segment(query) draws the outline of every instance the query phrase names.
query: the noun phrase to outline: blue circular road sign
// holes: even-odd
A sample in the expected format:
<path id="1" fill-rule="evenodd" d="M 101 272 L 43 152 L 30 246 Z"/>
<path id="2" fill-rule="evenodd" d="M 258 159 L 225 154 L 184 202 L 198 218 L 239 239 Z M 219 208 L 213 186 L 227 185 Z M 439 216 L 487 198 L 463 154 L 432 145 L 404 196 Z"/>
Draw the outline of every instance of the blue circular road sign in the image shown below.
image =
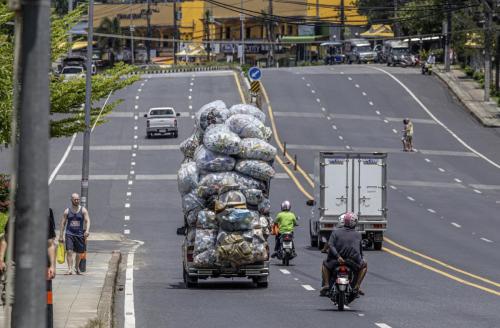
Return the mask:
<path id="1" fill-rule="evenodd" d="M 253 81 L 257 81 L 261 79 L 262 74 L 261 70 L 257 67 L 251 67 L 248 72 L 249 76 Z"/>

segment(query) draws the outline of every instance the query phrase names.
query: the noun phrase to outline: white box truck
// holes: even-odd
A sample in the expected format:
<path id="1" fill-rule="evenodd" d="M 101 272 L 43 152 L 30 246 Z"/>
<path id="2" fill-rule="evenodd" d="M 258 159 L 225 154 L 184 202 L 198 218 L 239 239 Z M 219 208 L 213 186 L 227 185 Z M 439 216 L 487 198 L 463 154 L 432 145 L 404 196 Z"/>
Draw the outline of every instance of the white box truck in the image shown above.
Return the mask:
<path id="1" fill-rule="evenodd" d="M 387 227 L 387 190 L 386 186 L 387 178 L 387 153 L 324 152 L 320 152 L 315 161 L 315 199 L 307 202 L 308 206 L 312 206 L 310 224 L 310 245 L 322 249 L 336 225 L 339 216 L 347 211 L 355 212 L 360 218 L 356 229 L 363 234 L 363 247 L 372 247 L 376 250 L 382 249 L 383 235 Z"/>

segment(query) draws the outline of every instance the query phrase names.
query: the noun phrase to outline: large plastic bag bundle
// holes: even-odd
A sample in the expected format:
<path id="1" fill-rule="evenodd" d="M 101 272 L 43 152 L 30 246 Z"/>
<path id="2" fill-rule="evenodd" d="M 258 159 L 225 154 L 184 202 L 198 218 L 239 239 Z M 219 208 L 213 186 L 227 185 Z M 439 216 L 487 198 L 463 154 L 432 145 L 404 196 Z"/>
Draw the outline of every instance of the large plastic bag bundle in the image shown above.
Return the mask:
<path id="1" fill-rule="evenodd" d="M 244 138 L 258 138 L 263 140 L 267 140 L 271 136 L 270 131 L 261 121 L 253 116 L 244 114 L 235 114 L 229 118 L 225 121 L 225 125 L 227 125 L 232 132 L 236 133 L 239 137 Z"/>
<path id="2" fill-rule="evenodd" d="M 245 195 L 246 201 L 248 204 L 253 205 L 258 205 L 263 199 L 263 192 L 261 191 L 263 190 L 250 188 L 251 189 L 246 189 L 242 190 L 243 194 Z"/>
<path id="3" fill-rule="evenodd" d="M 236 164 L 235 169 L 236 171 L 249 176 L 253 178 L 258 180 L 267 181 L 273 177 L 276 171 L 266 162 L 258 160 L 241 160 Z"/>
<path id="4" fill-rule="evenodd" d="M 271 226 L 273 222 L 272 218 L 268 216 L 261 215 L 259 218 L 260 222 L 260 227 L 264 236 L 264 237 L 267 241 L 268 236 L 271 234 Z"/>
<path id="5" fill-rule="evenodd" d="M 247 209 L 229 208 L 217 214 L 217 221 L 218 219 L 220 229 L 227 231 L 242 231 L 251 229 L 253 219 L 259 215 L 254 212 Z"/>
<path id="6" fill-rule="evenodd" d="M 187 214 L 196 209 L 201 209 L 205 207 L 205 205 L 204 200 L 197 196 L 197 194 L 193 191 L 182 197 L 182 205 L 183 211 L 186 215 Z"/>
<path id="7" fill-rule="evenodd" d="M 185 216 L 186 218 L 186 222 L 189 227 L 196 227 L 197 222 L 198 214 L 200 210 L 199 208 L 195 208 L 187 213 Z"/>
<path id="8" fill-rule="evenodd" d="M 225 185 L 230 185 L 236 183 L 242 190 L 247 189 L 263 189 L 263 183 L 250 177 L 241 174 L 237 172 L 223 172 L 219 173 L 211 173 L 201 177 L 199 181 L 197 192 L 200 197 L 207 198 L 211 196 L 216 194 L 221 187 Z"/>
<path id="9" fill-rule="evenodd" d="M 194 246 L 195 242 L 196 234 L 196 229 L 194 228 L 188 228 L 186 236 L 186 245 L 189 246 Z"/>
<path id="10" fill-rule="evenodd" d="M 233 115 L 240 114 L 244 114 L 253 116 L 258 119 L 263 123 L 265 123 L 265 121 L 266 117 L 264 112 L 258 108 L 252 105 L 248 104 L 236 104 L 229 108 L 230 113 L 231 117 Z"/>
<path id="11" fill-rule="evenodd" d="M 197 187 L 198 183 L 198 171 L 196 163 L 192 161 L 189 161 L 182 164 L 178 172 L 177 176 L 178 188 L 179 192 L 183 195 L 188 193 Z"/>
<path id="12" fill-rule="evenodd" d="M 217 124 L 209 127 L 206 131 L 204 135 L 203 142 L 205 147 L 215 152 L 224 154 L 231 155 L 239 154 L 241 150 L 240 144 L 241 140 L 239 136 L 231 131 L 226 125 L 222 124 Z"/>
<path id="13" fill-rule="evenodd" d="M 230 262 L 232 265 L 237 266 L 253 262 L 253 257 L 252 242 L 246 241 L 241 233 L 226 233 L 224 232 L 219 234 L 217 238 L 217 246 L 216 250 L 217 256 L 217 260 L 219 263 Z"/>
<path id="14" fill-rule="evenodd" d="M 197 126 L 203 130 L 205 130 L 209 125 L 214 124 L 220 124 L 226 121 L 230 114 L 230 113 L 226 106 L 224 102 L 220 100 L 217 100 L 204 105 L 200 108 L 196 114 L 196 120 Z"/>
<path id="15" fill-rule="evenodd" d="M 272 160 L 276 157 L 277 152 L 276 148 L 267 142 L 263 140 L 256 138 L 243 138 L 240 143 L 241 149 L 241 153 L 240 151 L 239 157 L 245 159 L 251 159 L 262 160 L 267 162 Z"/>
<path id="16" fill-rule="evenodd" d="M 198 212 L 197 217 L 197 227 L 203 229 L 218 229 L 218 222 L 215 214 L 213 211 L 207 210 L 205 209 Z"/>
<path id="17" fill-rule="evenodd" d="M 268 215 L 270 212 L 271 207 L 271 203 L 268 198 L 264 198 L 258 205 L 258 209 L 259 213 L 266 215 Z"/>
<path id="18" fill-rule="evenodd" d="M 201 145 L 197 149 L 194 155 L 195 162 L 196 161 L 197 168 L 203 171 L 213 172 L 217 172 L 232 171 L 234 168 L 236 160 L 233 158 L 227 155 L 214 152 Z"/>
<path id="19" fill-rule="evenodd" d="M 217 259 L 217 255 L 215 247 L 214 247 L 194 256 L 193 260 L 194 266 L 199 268 L 206 267 L 210 267 L 216 264 Z"/>
<path id="20" fill-rule="evenodd" d="M 252 242 L 252 254 L 253 262 L 259 262 L 268 260 L 268 247 L 266 242 L 262 240 L 259 236 L 255 236 Z"/>
<path id="21" fill-rule="evenodd" d="M 202 143 L 203 137 L 203 133 L 200 129 L 196 129 L 196 131 L 189 137 L 180 144 L 180 149 L 183 154 L 186 158 L 193 158 L 194 156 L 195 151 L 200 144 Z"/>
<path id="22" fill-rule="evenodd" d="M 199 254 L 209 249 L 214 249 L 216 241 L 217 233 L 218 231 L 214 229 L 196 229 L 195 243 L 194 254 L 195 255 Z"/>

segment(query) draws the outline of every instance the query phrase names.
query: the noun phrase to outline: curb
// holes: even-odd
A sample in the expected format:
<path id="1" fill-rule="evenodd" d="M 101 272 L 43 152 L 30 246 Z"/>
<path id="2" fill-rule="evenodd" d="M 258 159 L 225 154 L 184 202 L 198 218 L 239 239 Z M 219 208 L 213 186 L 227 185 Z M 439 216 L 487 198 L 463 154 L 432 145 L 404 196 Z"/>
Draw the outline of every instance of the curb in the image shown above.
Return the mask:
<path id="1" fill-rule="evenodd" d="M 443 82 L 452 93 L 466 109 L 470 114 L 474 116 L 479 123 L 486 127 L 500 127 L 500 123 L 496 124 L 492 122 L 487 122 L 496 119 L 488 118 L 484 118 L 476 113 L 469 102 L 463 99 L 464 97 L 459 87 L 450 83 L 448 78 L 444 76 L 443 72 L 436 70 L 434 75 L 437 76 L 440 81 Z"/>
<path id="2" fill-rule="evenodd" d="M 117 279 L 118 274 L 118 270 L 122 255 L 120 251 L 113 251 L 112 256 L 108 264 L 108 271 L 107 271 L 97 310 L 97 315 L 99 319 L 102 323 L 104 328 L 111 328 L 113 325 L 113 315 L 115 287 Z"/>

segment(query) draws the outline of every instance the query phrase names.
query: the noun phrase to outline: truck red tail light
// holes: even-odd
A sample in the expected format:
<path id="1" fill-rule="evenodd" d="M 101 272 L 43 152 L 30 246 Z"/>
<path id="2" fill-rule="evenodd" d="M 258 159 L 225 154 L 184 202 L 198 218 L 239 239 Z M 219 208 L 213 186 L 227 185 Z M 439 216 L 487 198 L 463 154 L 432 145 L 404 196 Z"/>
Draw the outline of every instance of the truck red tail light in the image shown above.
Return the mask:
<path id="1" fill-rule="evenodd" d="M 192 252 L 188 252 L 187 255 L 187 261 L 189 262 L 193 262 L 193 254 Z"/>

